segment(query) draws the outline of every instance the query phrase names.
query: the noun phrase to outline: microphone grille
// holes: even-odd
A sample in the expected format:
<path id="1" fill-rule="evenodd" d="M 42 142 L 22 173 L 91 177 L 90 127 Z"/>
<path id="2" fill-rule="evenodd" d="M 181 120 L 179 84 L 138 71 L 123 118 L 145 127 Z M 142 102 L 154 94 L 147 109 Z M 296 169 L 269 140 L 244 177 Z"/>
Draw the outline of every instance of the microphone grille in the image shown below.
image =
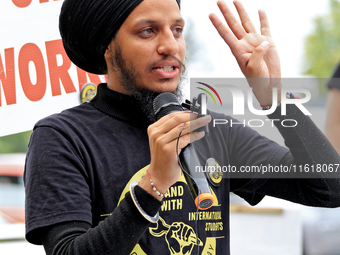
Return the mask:
<path id="1" fill-rule="evenodd" d="M 156 117 L 157 121 L 158 120 L 164 116 L 172 112 L 179 111 L 183 111 L 183 109 L 179 102 L 177 98 L 173 93 L 169 92 L 166 92 L 159 95 L 154 99 L 153 106 Z"/>

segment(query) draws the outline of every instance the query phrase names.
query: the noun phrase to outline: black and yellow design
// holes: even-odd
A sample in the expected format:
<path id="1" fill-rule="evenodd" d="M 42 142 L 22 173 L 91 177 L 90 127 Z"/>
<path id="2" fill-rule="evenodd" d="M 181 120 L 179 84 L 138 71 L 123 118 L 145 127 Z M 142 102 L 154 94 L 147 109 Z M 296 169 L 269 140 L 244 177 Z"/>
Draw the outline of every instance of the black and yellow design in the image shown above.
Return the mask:
<path id="1" fill-rule="evenodd" d="M 90 102 L 92 98 L 96 95 L 97 91 L 97 87 L 92 83 L 87 83 L 85 84 L 84 84 L 80 92 L 80 99 L 81 103 Z"/>
<path id="2" fill-rule="evenodd" d="M 200 254 L 205 255 L 216 255 L 216 239 L 225 237 L 206 237 L 204 242 L 198 238 L 197 234 L 191 226 L 183 222 L 177 222 L 167 223 L 164 218 L 160 217 L 160 220 L 149 228 L 149 234 L 156 238 L 158 238 L 167 244 L 168 251 L 163 254 L 178 255 L 191 255 L 195 246 L 200 246 L 202 251 Z M 161 209 L 160 216 L 162 212 L 182 210 L 184 205 L 181 199 L 185 192 L 182 185 L 170 187 L 168 194 L 163 202 L 164 203 Z M 135 174 L 130 180 L 121 194 L 118 205 L 125 195 L 129 190 L 130 183 L 133 181 L 140 181 L 146 173 L 146 171 L 149 166 L 147 166 L 135 173 Z M 209 224 L 213 224 L 210 221 L 220 219 L 219 217 L 214 217 L 209 214 L 209 215 L 202 216 L 200 213 L 196 216 L 191 217 L 189 212 L 189 222 L 195 217 L 199 220 L 205 218 L 209 220 Z M 141 245 L 137 244 L 129 255 L 148 255 L 142 248 Z M 186 185 L 185 178 L 182 173 L 177 183 L 182 183 Z M 212 190 L 212 193 L 215 199 L 213 206 L 219 206 L 217 196 Z M 210 232 L 212 230 L 205 230 Z M 188 193 L 190 197 L 192 196 Z"/>
<path id="3" fill-rule="evenodd" d="M 149 230 L 152 235 L 156 237 L 160 237 L 164 236 L 165 240 L 166 241 L 171 255 L 183 254 L 184 255 L 190 255 L 195 245 L 203 246 L 203 242 L 198 238 L 193 228 L 190 226 L 182 222 L 174 222 L 170 225 L 167 224 L 164 219 L 160 218 L 159 222 L 157 222 L 157 226 L 153 228 L 150 226 Z"/>
<path id="4" fill-rule="evenodd" d="M 218 187 L 222 184 L 221 183 L 223 177 L 223 173 L 219 164 L 214 158 L 208 158 L 206 162 L 206 171 L 205 171 L 207 178 L 212 185 L 216 187 Z"/>

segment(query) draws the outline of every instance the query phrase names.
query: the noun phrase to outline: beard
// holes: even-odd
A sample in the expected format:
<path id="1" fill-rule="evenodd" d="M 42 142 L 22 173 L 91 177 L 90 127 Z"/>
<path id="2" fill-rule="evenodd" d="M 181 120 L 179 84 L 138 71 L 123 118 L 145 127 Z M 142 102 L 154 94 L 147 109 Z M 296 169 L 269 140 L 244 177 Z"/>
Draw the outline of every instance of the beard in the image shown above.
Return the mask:
<path id="1" fill-rule="evenodd" d="M 139 82 L 137 77 L 141 76 L 136 70 L 132 64 L 128 65 L 125 60 L 123 56 L 119 45 L 117 43 L 115 46 L 115 55 L 111 57 L 111 62 L 114 71 L 118 74 L 118 78 L 123 89 L 128 92 L 129 95 L 136 100 L 139 105 L 140 105 L 141 109 L 146 116 L 149 122 L 152 123 L 156 121 L 156 117 L 153 108 L 153 101 L 161 92 L 154 91 L 147 88 Z M 183 93 L 182 91 L 184 82 L 187 78 L 186 69 L 184 64 L 180 61 L 176 59 L 176 61 L 180 63 L 182 67 L 182 72 L 180 78 L 179 83 L 174 91 L 169 91 L 177 97 L 179 101 L 182 101 Z"/>

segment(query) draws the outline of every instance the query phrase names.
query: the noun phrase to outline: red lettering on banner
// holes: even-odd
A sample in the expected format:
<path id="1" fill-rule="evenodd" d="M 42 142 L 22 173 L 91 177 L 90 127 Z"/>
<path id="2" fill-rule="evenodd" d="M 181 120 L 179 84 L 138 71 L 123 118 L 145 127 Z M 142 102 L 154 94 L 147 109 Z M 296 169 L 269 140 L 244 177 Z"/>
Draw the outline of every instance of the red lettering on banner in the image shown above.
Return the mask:
<path id="1" fill-rule="evenodd" d="M 22 88 L 24 93 L 29 100 L 33 101 L 37 101 L 41 100 L 44 96 L 46 91 L 46 71 L 43 56 L 38 46 L 32 43 L 29 43 L 24 45 L 21 49 L 19 53 L 19 71 Z M 36 77 L 37 79 L 36 84 L 32 84 L 30 77 L 29 68 L 29 64 L 31 61 L 34 63 L 36 71 Z"/>
<path id="2" fill-rule="evenodd" d="M 15 5 L 20 8 L 24 8 L 29 6 L 32 2 L 32 0 L 12 0 L 12 1 L 14 4 Z M 42 3 L 46 3 L 50 1 L 48 0 L 41 0 L 38 2 Z M 56 1 L 60 1 L 58 0 L 53 0 Z"/>
<path id="3" fill-rule="evenodd" d="M 62 44 L 62 40 L 58 40 L 46 42 L 46 50 L 50 77 L 52 93 L 52 96 L 61 95 L 61 89 L 59 79 L 62 83 L 64 87 L 66 93 L 71 93 L 76 92 L 76 88 L 74 86 L 70 76 L 68 72 L 71 66 L 71 62 L 67 56 Z M 61 55 L 64 63 L 60 66 L 58 66 L 57 61 L 57 55 Z"/>
<path id="4" fill-rule="evenodd" d="M 57 40 L 45 42 L 47 61 L 47 67 L 45 60 L 39 47 L 32 43 L 27 43 L 20 49 L 18 59 L 18 70 L 22 89 L 26 97 L 31 101 L 39 101 L 45 96 L 47 87 L 47 79 L 46 66 L 49 72 L 52 96 L 57 96 L 61 95 L 61 85 L 67 94 L 77 92 L 76 87 L 71 78 L 69 71 L 72 64 L 65 51 L 62 44 L 62 39 Z M 15 63 L 15 59 L 14 48 L 9 48 L 4 50 L 4 57 L 0 56 L 0 108 L 3 103 L 2 99 L 6 100 L 7 105 L 16 104 L 17 102 L 16 94 Z M 83 85 L 90 81 L 96 85 L 102 82 L 100 76 L 85 71 L 77 67 L 76 66 L 78 80 L 79 92 Z M 30 71 L 30 63 L 33 63 L 35 68 L 36 81 L 34 85 L 31 80 L 32 74 Z M 63 64 L 58 65 L 58 56 L 60 56 Z M 107 75 L 105 75 L 105 80 L 107 83 Z M 2 91 L 4 92 L 4 96 L 1 95 Z"/>
<path id="5" fill-rule="evenodd" d="M 5 49 L 5 50 L 6 72 L 3 66 L 3 63 L 0 54 L 0 79 L 4 93 L 6 99 L 7 105 L 14 104 L 16 104 L 16 95 L 15 78 L 14 57 L 14 48 Z M 1 87 L 0 90 L 0 106 L 2 105 L 1 100 Z"/>
<path id="6" fill-rule="evenodd" d="M 12 1 L 16 6 L 20 8 L 24 8 L 30 5 L 32 1 L 33 0 L 12 0 Z"/>

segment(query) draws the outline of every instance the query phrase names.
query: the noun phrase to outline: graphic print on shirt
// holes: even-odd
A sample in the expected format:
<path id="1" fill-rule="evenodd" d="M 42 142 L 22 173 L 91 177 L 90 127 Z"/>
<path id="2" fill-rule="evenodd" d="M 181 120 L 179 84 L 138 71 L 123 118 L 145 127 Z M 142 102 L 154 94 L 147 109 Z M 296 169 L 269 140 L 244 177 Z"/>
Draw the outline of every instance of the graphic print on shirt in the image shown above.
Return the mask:
<path id="1" fill-rule="evenodd" d="M 156 237 L 164 237 L 168 245 L 169 250 L 171 255 L 178 255 L 182 254 L 186 255 L 190 255 L 193 249 L 194 245 L 203 246 L 203 242 L 198 238 L 193 228 L 190 226 L 181 222 L 174 222 L 170 225 L 167 224 L 164 219 L 160 217 L 159 221 L 155 224 L 158 225 L 154 228 L 150 227 L 149 230 L 151 234 Z"/>
<path id="2" fill-rule="evenodd" d="M 169 251 L 164 251 L 162 254 L 177 255 L 189 255 L 193 254 L 194 248 L 196 246 L 200 247 L 200 254 L 205 255 L 216 255 L 216 243 L 217 239 L 222 239 L 226 237 L 222 234 L 221 236 L 211 237 L 207 234 L 204 240 L 199 237 L 193 227 L 195 221 L 204 222 L 204 232 L 209 233 L 223 233 L 223 224 L 221 211 L 213 211 L 209 210 L 205 211 L 190 211 L 183 201 L 184 201 L 183 197 L 186 195 L 191 197 L 189 190 L 185 189 L 186 182 L 184 177 L 182 174 L 177 183 L 170 188 L 168 193 L 164 199 L 160 211 L 160 217 L 158 222 L 150 225 L 148 233 L 153 237 L 157 239 L 157 243 L 164 242 Z M 127 184 L 120 197 L 118 205 L 125 195 L 129 190 L 130 183 L 133 181 L 140 181 L 146 173 L 146 169 L 150 166 L 146 166 L 134 175 Z M 184 214 L 187 222 L 173 221 L 175 222 L 169 222 L 161 215 L 177 211 L 183 211 L 183 210 L 187 211 L 187 215 L 182 213 L 177 215 L 181 215 L 180 217 L 173 217 L 183 219 Z M 137 244 L 129 255 L 147 255 L 140 244 Z M 213 207 L 217 208 L 221 206 L 218 201 L 216 194 L 212 191 L 215 200 Z M 185 194 L 186 190 L 188 194 Z"/>

